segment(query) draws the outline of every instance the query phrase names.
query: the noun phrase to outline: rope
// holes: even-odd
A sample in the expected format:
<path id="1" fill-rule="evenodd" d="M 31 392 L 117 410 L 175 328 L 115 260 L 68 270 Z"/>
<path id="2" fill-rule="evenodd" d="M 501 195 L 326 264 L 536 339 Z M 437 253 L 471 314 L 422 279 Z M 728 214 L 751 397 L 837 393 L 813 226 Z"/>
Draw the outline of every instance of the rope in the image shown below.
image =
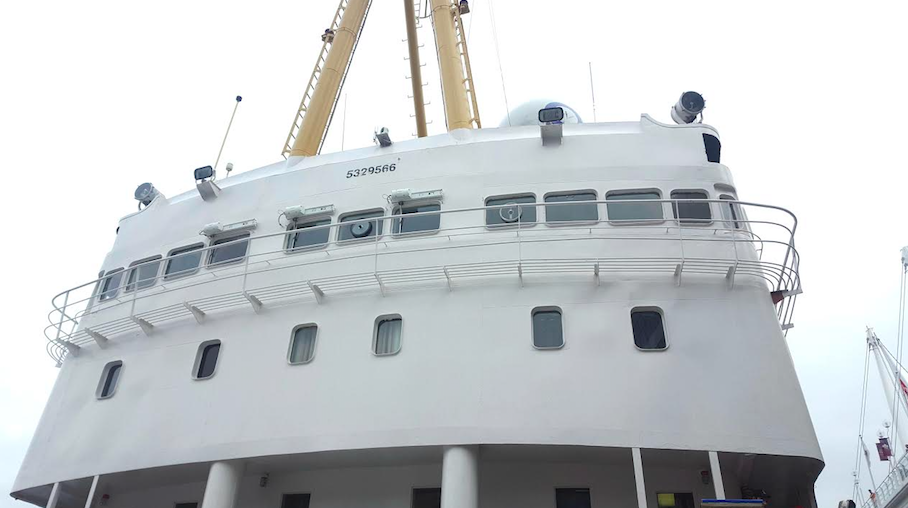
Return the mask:
<path id="1" fill-rule="evenodd" d="M 505 83 L 501 61 L 499 45 L 497 33 L 497 25 L 495 21 L 493 0 L 489 0 L 489 14 L 492 30 L 493 39 L 495 48 L 499 71 L 501 79 L 502 87 L 508 122 L 508 126 L 511 126 L 510 109 L 508 104 Z"/>
<path id="2" fill-rule="evenodd" d="M 863 452 L 863 434 L 866 416 L 866 412 L 868 388 L 868 382 L 870 355 L 870 348 L 868 343 L 865 354 L 862 395 L 859 423 L 858 440 L 854 470 L 855 482 L 852 499 L 858 499 L 861 493 L 859 484 L 861 468 L 861 456 Z"/>
<path id="3" fill-rule="evenodd" d="M 906 272 L 908 272 L 908 265 L 903 270 L 902 276 L 900 282 L 899 314 L 897 332 L 896 364 L 902 369 L 902 357 L 904 337 L 905 296 L 906 291 Z M 902 388 L 899 382 L 902 373 L 898 372 L 894 381 L 894 392 L 897 396 L 893 398 L 893 405 L 892 409 L 893 419 L 891 442 L 895 445 L 897 435 L 896 431 L 898 424 L 899 413 L 896 401 L 902 400 Z M 908 443 L 902 443 L 903 446 L 908 445 Z"/>

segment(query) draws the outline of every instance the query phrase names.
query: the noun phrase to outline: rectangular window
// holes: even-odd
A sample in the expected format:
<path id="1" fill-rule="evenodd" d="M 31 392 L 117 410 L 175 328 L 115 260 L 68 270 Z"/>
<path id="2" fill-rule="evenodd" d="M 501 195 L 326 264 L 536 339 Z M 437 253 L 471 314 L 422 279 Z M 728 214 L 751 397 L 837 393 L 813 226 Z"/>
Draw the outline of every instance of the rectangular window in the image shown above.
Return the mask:
<path id="1" fill-rule="evenodd" d="M 412 492 L 412 497 L 411 508 L 441 508 L 441 488 L 414 488 Z"/>
<path id="2" fill-rule="evenodd" d="M 207 379 L 214 375 L 219 355 L 220 346 L 221 344 L 219 340 L 203 342 L 198 348 L 194 371 L 194 375 L 195 379 Z"/>
<path id="3" fill-rule="evenodd" d="M 192 246 L 178 248 L 170 252 L 168 261 L 165 268 L 164 279 L 169 280 L 188 275 L 195 272 L 200 266 L 203 244 L 197 244 Z"/>
<path id="4" fill-rule="evenodd" d="M 437 231 L 440 226 L 440 214 L 436 213 L 428 213 L 440 211 L 440 204 L 434 203 L 435 204 L 412 205 L 401 206 L 395 209 L 393 214 L 404 216 L 393 219 L 393 234 L 403 234 L 430 231 Z M 412 214 L 419 214 L 421 215 L 408 216 Z"/>
<path id="5" fill-rule="evenodd" d="M 198 508 L 198 503 L 196 502 L 190 502 L 186 503 L 176 503 L 173 508 Z"/>
<path id="6" fill-rule="evenodd" d="M 657 493 L 657 504 L 658 508 L 695 508 L 696 504 L 692 493 Z"/>
<path id="7" fill-rule="evenodd" d="M 723 215 L 723 218 L 725 222 L 723 226 L 727 229 L 733 228 L 738 229 L 742 228 L 739 220 L 743 219 L 740 207 L 737 203 L 731 202 L 738 200 L 733 196 L 724 194 L 719 196 L 721 200 L 731 201 L 729 203 L 723 203 L 721 207 Z"/>
<path id="8" fill-rule="evenodd" d="M 211 245 L 215 247 L 209 251 L 208 265 L 210 266 L 241 261 L 247 255 L 250 233 L 214 240 Z"/>
<path id="9" fill-rule="evenodd" d="M 288 236 L 287 249 L 291 251 L 325 246 L 329 240 L 331 219 L 324 219 L 315 221 L 296 223 L 291 225 L 290 229 L 297 232 Z"/>
<path id="10" fill-rule="evenodd" d="M 508 196 L 488 198 L 485 203 L 485 207 L 494 207 L 486 210 L 486 224 L 490 226 L 495 226 L 525 224 L 535 224 L 537 215 L 536 206 L 521 206 L 521 204 L 535 205 L 536 201 L 536 196 L 529 194 Z"/>
<path id="11" fill-rule="evenodd" d="M 111 397 L 115 392 L 122 367 L 122 361 L 115 361 L 107 364 L 102 371 L 102 375 L 99 384 L 96 395 L 98 399 L 105 399 Z"/>
<path id="12" fill-rule="evenodd" d="M 150 287 L 154 285 L 160 269 L 161 261 L 161 256 L 157 256 L 132 263 L 126 282 L 125 291 L 129 292 L 137 288 L 142 289 Z"/>
<path id="13" fill-rule="evenodd" d="M 639 349 L 646 350 L 662 350 L 666 349 L 667 345 L 661 310 L 656 308 L 636 308 L 631 311 L 632 327 L 635 344 Z"/>
<path id="14" fill-rule="evenodd" d="M 103 301 L 115 298 L 119 291 L 121 284 L 123 273 L 124 273 L 122 268 L 118 268 L 113 270 L 108 271 L 106 277 L 102 280 L 101 291 L 99 297 L 99 301 Z"/>
<path id="15" fill-rule="evenodd" d="M 401 347 L 402 318 L 398 315 L 380 316 L 376 321 L 373 343 L 373 351 L 375 355 L 380 356 L 393 355 L 399 352 Z"/>
<path id="16" fill-rule="evenodd" d="M 340 217 L 341 227 L 339 228 L 338 241 L 362 239 L 377 236 L 381 236 L 382 230 L 384 211 L 380 210 L 365 212 L 357 212 Z"/>
<path id="17" fill-rule="evenodd" d="M 662 203 L 657 201 L 649 202 L 642 202 L 636 203 L 627 201 L 646 200 L 660 200 L 661 196 L 659 192 L 654 190 L 648 191 L 625 191 L 609 192 L 606 197 L 606 201 L 622 201 L 614 203 L 607 203 L 608 220 L 613 221 L 638 221 L 663 220 L 663 212 Z"/>
<path id="18" fill-rule="evenodd" d="M 556 488 L 556 508 L 591 508 L 590 488 Z"/>
<path id="19" fill-rule="evenodd" d="M 299 493 L 297 494 L 284 494 L 282 497 L 281 508 L 308 508 L 310 501 L 310 493 Z"/>
<path id="20" fill-rule="evenodd" d="M 598 207 L 595 192 L 579 191 L 570 193 L 554 194 L 545 196 L 546 223 L 559 222 L 598 221 Z"/>
<path id="21" fill-rule="evenodd" d="M 294 364 L 302 364 L 309 363 L 314 357 L 317 334 L 317 325 L 302 325 L 294 329 L 292 336 L 289 357 L 289 363 Z"/>
<path id="22" fill-rule="evenodd" d="M 701 224 L 711 222 L 710 202 L 705 201 L 697 202 L 701 200 L 707 200 L 709 195 L 704 191 L 673 191 L 671 194 L 671 199 L 680 201 L 673 202 L 673 210 L 675 219 L 679 219 L 682 224 Z"/>
<path id="23" fill-rule="evenodd" d="M 555 307 L 541 307 L 532 310 L 532 321 L 533 343 L 537 349 L 554 349 L 561 348 L 564 344 L 562 320 L 562 314 L 561 310 Z"/>

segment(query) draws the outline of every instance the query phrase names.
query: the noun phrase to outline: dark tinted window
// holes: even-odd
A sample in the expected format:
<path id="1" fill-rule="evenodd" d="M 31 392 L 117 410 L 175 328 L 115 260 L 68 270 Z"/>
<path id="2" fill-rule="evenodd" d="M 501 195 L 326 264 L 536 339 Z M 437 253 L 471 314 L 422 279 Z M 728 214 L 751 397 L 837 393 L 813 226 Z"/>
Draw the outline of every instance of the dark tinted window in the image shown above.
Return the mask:
<path id="1" fill-rule="evenodd" d="M 213 265 L 242 260 L 247 254 L 250 234 L 220 239 L 213 241 L 212 245 L 217 247 L 210 250 L 209 259 L 209 265 Z"/>
<path id="2" fill-rule="evenodd" d="M 383 211 L 373 211 L 369 212 L 356 213 L 345 216 L 340 219 L 342 225 L 339 229 L 338 241 L 353 240 L 382 235 Z"/>
<path id="3" fill-rule="evenodd" d="M 560 348 L 564 343 L 561 311 L 554 309 L 540 309 L 533 311 L 532 317 L 533 337 L 534 346 L 538 348 Z"/>
<path id="4" fill-rule="evenodd" d="M 291 250 L 326 245 L 329 239 L 331 219 L 325 219 L 317 221 L 294 224 L 292 228 L 296 233 L 288 236 L 288 249 Z"/>
<path id="5" fill-rule="evenodd" d="M 103 384 L 100 394 L 100 398 L 105 398 L 109 397 L 114 393 L 122 366 L 122 363 L 116 362 L 107 366 Z"/>
<path id="6" fill-rule="evenodd" d="M 155 258 L 134 262 L 133 265 L 139 265 L 130 269 L 126 284 L 125 291 L 131 291 L 137 287 L 141 289 L 153 286 L 158 275 L 161 263 L 159 255 Z"/>
<path id="7" fill-rule="evenodd" d="M 207 344 L 204 348 L 203 348 L 196 377 L 200 379 L 211 377 L 214 373 L 218 358 L 219 355 L 220 343 Z"/>
<path id="8" fill-rule="evenodd" d="M 109 271 L 106 277 L 103 279 L 100 296 L 101 301 L 107 300 L 115 297 L 119 290 L 124 272 L 122 268 L 119 268 L 114 270 Z"/>
<path id="9" fill-rule="evenodd" d="M 405 216 L 393 219 L 393 230 L 394 234 L 403 234 L 424 231 L 434 231 L 439 229 L 440 225 L 440 214 L 428 213 L 440 211 L 440 204 L 426 204 L 422 205 L 403 206 L 397 209 L 393 214 Z M 423 214 L 427 215 L 406 216 L 412 214 Z"/>
<path id="10" fill-rule="evenodd" d="M 535 204 L 536 198 L 532 195 L 518 195 L 516 196 L 490 198 L 486 200 L 486 207 L 493 207 L 501 206 L 501 208 L 495 208 L 486 210 L 486 225 L 499 225 L 525 223 L 531 224 L 536 222 L 536 206 L 518 206 L 525 203 Z"/>
<path id="11" fill-rule="evenodd" d="M 659 220 L 663 219 L 662 202 L 643 202 L 639 203 L 627 202 L 622 203 L 607 203 L 608 218 L 612 221 L 624 221 Z M 623 192 L 609 193 L 606 198 L 607 201 L 657 200 L 661 199 L 660 193 L 653 191 L 636 191 L 634 192 Z"/>
<path id="12" fill-rule="evenodd" d="M 672 200 L 680 200 L 677 202 L 673 202 L 673 207 L 674 217 L 681 220 L 682 223 L 702 223 L 711 221 L 710 203 L 705 201 L 699 202 L 697 201 L 708 199 L 708 195 L 702 191 L 675 191 L 671 193 Z"/>
<path id="13" fill-rule="evenodd" d="M 190 502 L 192 503 L 178 503 L 174 504 L 175 508 L 198 508 L 198 503 L 194 502 Z"/>
<path id="14" fill-rule="evenodd" d="M 703 138 L 707 158 L 709 162 L 720 163 L 721 144 L 718 138 L 712 135 L 704 133 Z"/>
<path id="15" fill-rule="evenodd" d="M 413 490 L 411 508 L 440 508 L 441 504 L 441 488 L 418 488 Z"/>
<path id="16" fill-rule="evenodd" d="M 662 315 L 659 311 L 653 310 L 633 310 L 631 314 L 634 339 L 636 346 L 641 349 L 651 350 L 664 349 L 667 347 L 663 324 Z"/>
<path id="17" fill-rule="evenodd" d="M 585 221 L 593 221 L 598 220 L 598 211 L 595 193 L 587 192 L 577 192 L 577 193 L 550 195 L 545 197 L 546 207 L 546 222 Z"/>
<path id="18" fill-rule="evenodd" d="M 281 508 L 309 508 L 310 494 L 306 493 L 304 494 L 284 494 L 282 498 Z"/>
<path id="19" fill-rule="evenodd" d="M 591 508 L 590 491 L 588 488 L 558 488 L 556 491 L 556 508 Z"/>
<path id="20" fill-rule="evenodd" d="M 199 244 L 193 246 L 177 249 L 171 252 L 171 257 L 168 261 L 165 268 L 165 279 L 171 279 L 190 274 L 196 270 L 200 266 L 203 245 Z"/>

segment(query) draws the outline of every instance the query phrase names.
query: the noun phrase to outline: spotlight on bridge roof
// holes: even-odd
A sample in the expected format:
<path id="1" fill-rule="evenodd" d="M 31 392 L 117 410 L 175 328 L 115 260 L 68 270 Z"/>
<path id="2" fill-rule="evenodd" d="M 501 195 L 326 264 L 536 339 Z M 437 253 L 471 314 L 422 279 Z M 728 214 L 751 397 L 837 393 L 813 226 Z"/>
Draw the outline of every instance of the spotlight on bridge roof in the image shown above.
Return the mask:
<path id="1" fill-rule="evenodd" d="M 204 166 L 206 167 L 201 167 L 194 170 L 194 177 L 197 182 L 205 180 L 213 179 L 215 172 L 212 166 Z"/>
<path id="2" fill-rule="evenodd" d="M 671 118 L 678 124 L 690 124 L 701 114 L 705 106 L 705 101 L 699 93 L 692 91 L 688 91 L 683 93 L 681 97 L 671 110 Z"/>
<path id="3" fill-rule="evenodd" d="M 389 147 L 392 143 L 389 133 L 389 131 L 386 127 L 376 128 L 374 135 L 374 141 L 382 147 Z"/>
<path id="4" fill-rule="evenodd" d="M 144 206 L 148 206 L 154 199 L 157 196 L 158 192 L 151 183 L 146 182 L 137 187 L 134 194 L 134 198 L 138 201 Z"/>

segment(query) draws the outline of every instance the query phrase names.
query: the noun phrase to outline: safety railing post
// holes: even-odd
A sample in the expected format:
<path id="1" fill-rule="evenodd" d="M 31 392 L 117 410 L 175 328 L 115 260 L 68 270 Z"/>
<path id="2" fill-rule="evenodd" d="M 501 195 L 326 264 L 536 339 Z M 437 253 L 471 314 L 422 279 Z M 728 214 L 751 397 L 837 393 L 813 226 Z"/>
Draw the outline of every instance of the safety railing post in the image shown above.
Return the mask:
<path id="1" fill-rule="evenodd" d="M 57 332 L 55 340 L 59 342 L 60 337 L 62 330 L 63 323 L 66 317 L 66 309 L 68 305 L 68 301 L 70 293 L 70 291 L 66 291 L 65 295 L 63 307 L 60 311 L 61 313 L 60 320 L 59 324 L 57 328 Z"/>

